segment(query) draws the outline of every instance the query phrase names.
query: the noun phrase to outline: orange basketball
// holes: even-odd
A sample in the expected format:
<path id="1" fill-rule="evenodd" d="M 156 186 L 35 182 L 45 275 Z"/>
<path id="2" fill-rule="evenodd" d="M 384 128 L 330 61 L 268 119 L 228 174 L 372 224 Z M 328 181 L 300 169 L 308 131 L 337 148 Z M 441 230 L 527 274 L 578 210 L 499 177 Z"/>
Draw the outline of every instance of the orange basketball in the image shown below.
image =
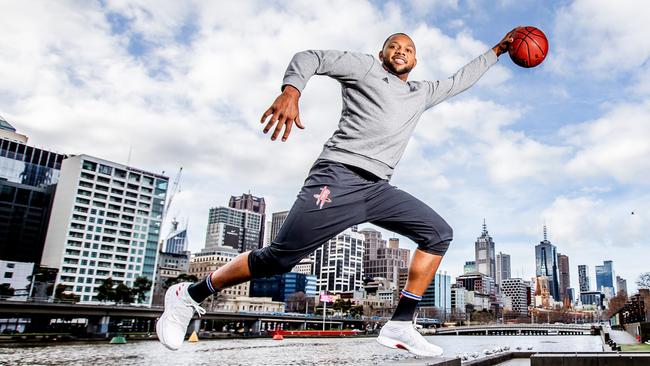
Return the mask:
<path id="1" fill-rule="evenodd" d="M 510 45 L 508 51 L 511 58 L 515 64 L 527 68 L 535 67 L 541 63 L 546 57 L 548 50 L 548 42 L 544 33 L 537 28 L 530 26 L 523 27 L 519 27 L 514 30 L 512 37 L 514 40 Z"/>

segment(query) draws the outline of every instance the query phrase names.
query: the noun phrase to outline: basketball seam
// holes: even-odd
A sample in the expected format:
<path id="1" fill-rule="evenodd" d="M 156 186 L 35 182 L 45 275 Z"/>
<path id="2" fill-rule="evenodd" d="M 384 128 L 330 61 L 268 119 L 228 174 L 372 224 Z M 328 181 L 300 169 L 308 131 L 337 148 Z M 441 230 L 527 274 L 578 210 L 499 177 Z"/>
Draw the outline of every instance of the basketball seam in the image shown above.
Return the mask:
<path id="1" fill-rule="evenodd" d="M 546 56 L 546 52 L 545 52 L 541 51 L 544 49 L 541 46 L 534 38 L 530 37 L 528 37 L 528 34 L 527 37 L 530 38 L 531 41 L 534 42 L 542 53 L 544 57 Z"/>

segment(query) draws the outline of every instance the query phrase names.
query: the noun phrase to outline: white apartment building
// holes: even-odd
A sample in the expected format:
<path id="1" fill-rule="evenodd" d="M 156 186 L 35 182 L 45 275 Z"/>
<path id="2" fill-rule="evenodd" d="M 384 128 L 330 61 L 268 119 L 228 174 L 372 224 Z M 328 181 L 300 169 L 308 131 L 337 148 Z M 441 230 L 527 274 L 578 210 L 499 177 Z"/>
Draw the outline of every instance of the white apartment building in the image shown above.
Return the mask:
<path id="1" fill-rule="evenodd" d="M 67 292 L 80 296 L 81 303 L 96 303 L 97 288 L 108 276 L 118 283 L 122 282 L 131 287 L 136 277 L 147 277 L 153 284 L 157 261 L 161 222 L 164 209 L 169 177 L 144 171 L 131 167 L 82 154 L 64 160 L 62 166 L 47 232 L 41 265 L 59 269 L 56 285 L 63 284 Z M 151 305 L 151 292 L 146 297 L 145 303 Z"/>
<path id="2" fill-rule="evenodd" d="M 361 289 L 363 286 L 363 274 L 364 235 L 360 233 L 348 229 L 331 239 L 309 256 L 314 260 L 314 273 L 317 278 L 317 287 L 318 291 L 329 291 L 335 293 L 348 292 Z"/>
<path id="3" fill-rule="evenodd" d="M 511 302 L 511 308 L 514 313 L 518 313 L 522 315 L 528 315 L 527 288 L 526 284 L 523 279 L 519 278 L 511 278 L 509 279 L 503 279 L 501 285 L 501 291 L 503 295 L 509 297 Z"/>

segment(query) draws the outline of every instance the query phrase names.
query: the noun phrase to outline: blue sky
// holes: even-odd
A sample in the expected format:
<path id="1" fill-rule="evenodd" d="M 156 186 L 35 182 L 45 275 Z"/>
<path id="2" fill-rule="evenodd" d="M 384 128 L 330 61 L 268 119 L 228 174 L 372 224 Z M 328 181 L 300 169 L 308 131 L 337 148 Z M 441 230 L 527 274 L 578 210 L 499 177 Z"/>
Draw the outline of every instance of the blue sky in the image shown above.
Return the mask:
<path id="1" fill-rule="evenodd" d="M 650 208 L 647 177 L 650 172 L 650 61 L 650 39 L 642 32 L 650 16 L 650 6 L 643 2 L 502 0 L 498 1 L 333 1 L 326 4 L 307 1 L 272 1 L 200 2 L 148 1 L 106 2 L 1 3 L 0 10 L 5 16 L 0 46 L 0 113 L 35 145 L 67 153 L 84 153 L 124 163 L 132 147 L 131 165 L 174 176 L 179 166 L 184 166 L 182 182 L 170 215 L 189 221 L 191 250 L 203 247 L 209 207 L 227 204 L 229 196 L 249 192 L 266 198 L 270 212 L 289 209 L 310 165 L 337 124 L 341 104 L 338 84 L 329 79 L 313 77 L 301 98 L 301 118 L 307 129 L 294 132 L 287 143 L 272 142 L 260 132 L 259 117 L 277 95 L 285 66 L 296 51 L 312 48 L 352 50 L 376 55 L 386 35 L 400 31 L 411 34 L 418 48 L 418 62 L 412 79 L 443 79 L 500 40 L 505 33 L 517 25 L 532 25 L 544 30 L 550 42 L 550 52 L 544 63 L 533 70 L 516 67 L 505 54 L 473 88 L 424 114 L 392 182 L 425 201 L 453 225 L 456 237 L 441 268 L 453 276 L 461 273 L 463 261 L 473 259 L 473 245 L 485 218 L 498 250 L 512 255 L 513 274 L 529 278 L 534 275 L 534 245 L 542 239 L 542 223 L 547 222 L 551 241 L 570 258 L 573 287 L 577 286 L 577 264 L 595 265 L 612 258 L 615 272 L 628 280 L 630 288 L 641 271 L 648 271 Z M 402 238 L 406 247 L 416 247 Z"/>

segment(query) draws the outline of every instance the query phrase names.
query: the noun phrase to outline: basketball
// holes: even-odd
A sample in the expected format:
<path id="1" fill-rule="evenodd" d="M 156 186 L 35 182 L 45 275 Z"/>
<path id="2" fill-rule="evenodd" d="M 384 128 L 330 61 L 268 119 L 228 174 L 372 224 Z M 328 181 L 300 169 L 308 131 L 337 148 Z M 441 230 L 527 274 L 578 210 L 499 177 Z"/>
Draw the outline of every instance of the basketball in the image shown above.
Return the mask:
<path id="1" fill-rule="evenodd" d="M 548 42 L 544 33 L 537 28 L 530 26 L 526 26 L 524 27 L 519 27 L 514 30 L 512 35 L 513 41 L 510 45 L 508 51 L 513 62 L 521 67 L 530 68 L 537 66 L 545 59 L 548 51 Z"/>

